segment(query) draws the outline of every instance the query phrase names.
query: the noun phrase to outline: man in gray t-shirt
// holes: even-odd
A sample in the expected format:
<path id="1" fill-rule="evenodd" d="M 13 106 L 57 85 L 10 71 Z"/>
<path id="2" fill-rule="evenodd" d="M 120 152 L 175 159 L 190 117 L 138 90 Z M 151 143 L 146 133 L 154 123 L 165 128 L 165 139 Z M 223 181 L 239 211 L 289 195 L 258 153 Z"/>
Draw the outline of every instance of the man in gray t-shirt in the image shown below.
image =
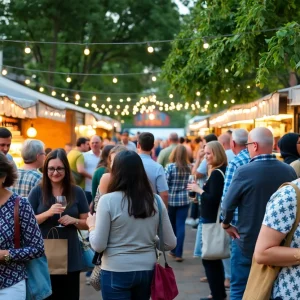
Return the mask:
<path id="1" fill-rule="evenodd" d="M 141 158 L 146 172 L 154 193 L 159 194 L 163 200 L 166 206 L 168 205 L 168 185 L 166 179 L 164 170 L 162 166 L 158 163 L 153 160 L 150 155 L 152 150 L 154 146 L 154 135 L 148 132 L 145 132 L 139 135 L 138 142 L 138 146 L 139 154 Z"/>

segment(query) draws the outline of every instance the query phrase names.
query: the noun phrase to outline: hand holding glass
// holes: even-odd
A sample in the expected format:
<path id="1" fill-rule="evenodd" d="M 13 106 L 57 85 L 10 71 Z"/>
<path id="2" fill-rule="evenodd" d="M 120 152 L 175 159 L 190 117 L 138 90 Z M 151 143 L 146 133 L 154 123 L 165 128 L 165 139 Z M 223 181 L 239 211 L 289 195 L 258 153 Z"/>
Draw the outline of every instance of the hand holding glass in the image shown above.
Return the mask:
<path id="1" fill-rule="evenodd" d="M 188 183 L 191 184 L 192 184 L 196 182 L 196 178 L 195 175 L 189 175 Z M 190 192 L 188 194 L 191 199 L 194 200 L 196 199 L 196 192 L 192 191 L 188 191 Z"/>
<path id="2" fill-rule="evenodd" d="M 56 199 L 56 203 L 58 203 L 62 205 L 62 209 L 63 208 L 65 209 L 67 205 L 66 197 L 64 196 L 57 196 Z M 63 225 L 59 224 L 59 225 L 55 227 L 64 227 Z M 61 212 L 60 214 L 60 219 L 61 217 Z"/>

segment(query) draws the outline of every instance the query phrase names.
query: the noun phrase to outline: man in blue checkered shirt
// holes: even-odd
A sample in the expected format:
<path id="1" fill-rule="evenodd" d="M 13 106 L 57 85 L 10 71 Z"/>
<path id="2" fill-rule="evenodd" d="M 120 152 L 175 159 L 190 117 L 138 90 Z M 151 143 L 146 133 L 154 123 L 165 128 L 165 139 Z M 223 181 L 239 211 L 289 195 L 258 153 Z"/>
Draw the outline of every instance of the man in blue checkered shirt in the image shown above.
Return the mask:
<path id="1" fill-rule="evenodd" d="M 246 164 L 250 162 L 250 157 L 247 149 L 245 144 L 247 143 L 248 137 L 248 132 L 244 129 L 237 129 L 233 131 L 232 136 L 231 143 L 231 147 L 235 155 L 236 155 L 228 164 L 225 175 L 225 179 L 223 193 L 222 198 L 222 202 L 228 190 L 231 183 L 236 170 L 241 166 Z M 233 220 L 232 218 L 231 224 L 235 226 L 237 222 L 238 214 L 238 210 L 236 209 L 234 213 Z"/>
<path id="2" fill-rule="evenodd" d="M 24 162 L 24 166 L 18 170 L 18 178 L 13 187 L 12 186 L 12 191 L 23 197 L 28 197 L 29 194 L 32 188 L 39 184 L 42 178 L 42 174 L 37 169 L 42 167 L 46 156 L 44 148 L 44 143 L 38 140 L 32 139 L 26 139 L 22 146 L 21 153 Z"/>

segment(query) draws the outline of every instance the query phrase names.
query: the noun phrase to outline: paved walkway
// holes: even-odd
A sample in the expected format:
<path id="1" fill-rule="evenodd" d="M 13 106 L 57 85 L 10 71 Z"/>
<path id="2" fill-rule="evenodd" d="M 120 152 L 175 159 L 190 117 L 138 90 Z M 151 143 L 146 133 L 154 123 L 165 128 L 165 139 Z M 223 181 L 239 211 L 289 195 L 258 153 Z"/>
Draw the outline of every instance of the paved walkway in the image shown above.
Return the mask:
<path id="1" fill-rule="evenodd" d="M 204 269 L 201 263 L 201 259 L 197 258 L 193 258 L 193 252 L 196 233 L 196 230 L 191 229 L 188 225 L 186 228 L 186 237 L 184 251 L 184 261 L 180 263 L 175 262 L 171 257 L 167 257 L 168 260 L 175 272 L 178 287 L 179 291 L 179 294 L 176 300 L 198 300 L 202 297 L 206 297 L 210 293 L 209 288 L 207 283 L 201 283 L 199 280 L 200 277 L 204 276 Z M 91 286 L 86 286 L 84 274 L 81 274 L 81 300 L 91 300 L 102 299 L 99 293 L 94 290 Z"/>

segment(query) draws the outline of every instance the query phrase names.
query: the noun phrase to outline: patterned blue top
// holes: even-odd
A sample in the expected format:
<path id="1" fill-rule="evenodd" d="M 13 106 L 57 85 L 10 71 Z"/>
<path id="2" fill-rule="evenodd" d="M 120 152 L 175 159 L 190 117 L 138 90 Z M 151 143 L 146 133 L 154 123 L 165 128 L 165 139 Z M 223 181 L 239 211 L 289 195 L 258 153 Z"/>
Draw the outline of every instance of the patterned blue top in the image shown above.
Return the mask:
<path id="1" fill-rule="evenodd" d="M 249 163 L 250 159 L 249 153 L 247 149 L 245 149 L 239 152 L 229 163 L 226 169 L 224 186 L 222 198 L 222 203 L 223 201 L 225 196 L 228 190 L 231 183 L 236 170 L 241 166 L 246 164 Z M 238 218 L 238 209 L 236 209 L 234 213 L 233 218 L 231 222 L 231 224 L 235 226 L 237 222 Z"/>
<path id="2" fill-rule="evenodd" d="M 297 202 L 296 193 L 293 187 L 289 186 L 285 186 L 274 193 L 268 203 L 264 219 L 263 224 L 284 234 L 288 234 L 291 229 L 296 218 L 297 208 Z M 300 298 L 300 266 L 298 265 L 288 267 L 283 267 L 273 285 L 273 298 L 279 297 L 282 299 L 288 299 L 292 300 Z M 300 248 L 300 224 L 299 224 L 294 234 L 290 247 L 295 248 Z M 292 182 L 295 183 L 300 189 L 300 182 L 296 180 Z"/>
<path id="3" fill-rule="evenodd" d="M 20 225 L 20 233 L 21 249 L 14 249 L 14 209 L 15 199 L 19 196 L 14 193 L 4 205 L 0 206 L 0 249 L 4 250 L 8 250 L 12 260 L 8 263 L 0 263 L 0 289 L 6 288 L 14 285 L 27 277 L 25 266 L 25 262 L 34 258 L 38 258 L 44 254 L 44 246 L 42 236 L 30 203 L 24 198 L 20 199 L 19 215 Z"/>
<path id="4" fill-rule="evenodd" d="M 189 204 L 190 202 L 188 195 L 187 185 L 188 183 L 189 176 L 191 173 L 191 171 L 187 172 L 182 173 L 184 174 L 179 174 L 179 171 L 175 163 L 171 163 L 166 166 L 165 171 L 167 181 L 169 189 L 169 192 L 168 205 L 173 206 L 181 206 Z"/>

